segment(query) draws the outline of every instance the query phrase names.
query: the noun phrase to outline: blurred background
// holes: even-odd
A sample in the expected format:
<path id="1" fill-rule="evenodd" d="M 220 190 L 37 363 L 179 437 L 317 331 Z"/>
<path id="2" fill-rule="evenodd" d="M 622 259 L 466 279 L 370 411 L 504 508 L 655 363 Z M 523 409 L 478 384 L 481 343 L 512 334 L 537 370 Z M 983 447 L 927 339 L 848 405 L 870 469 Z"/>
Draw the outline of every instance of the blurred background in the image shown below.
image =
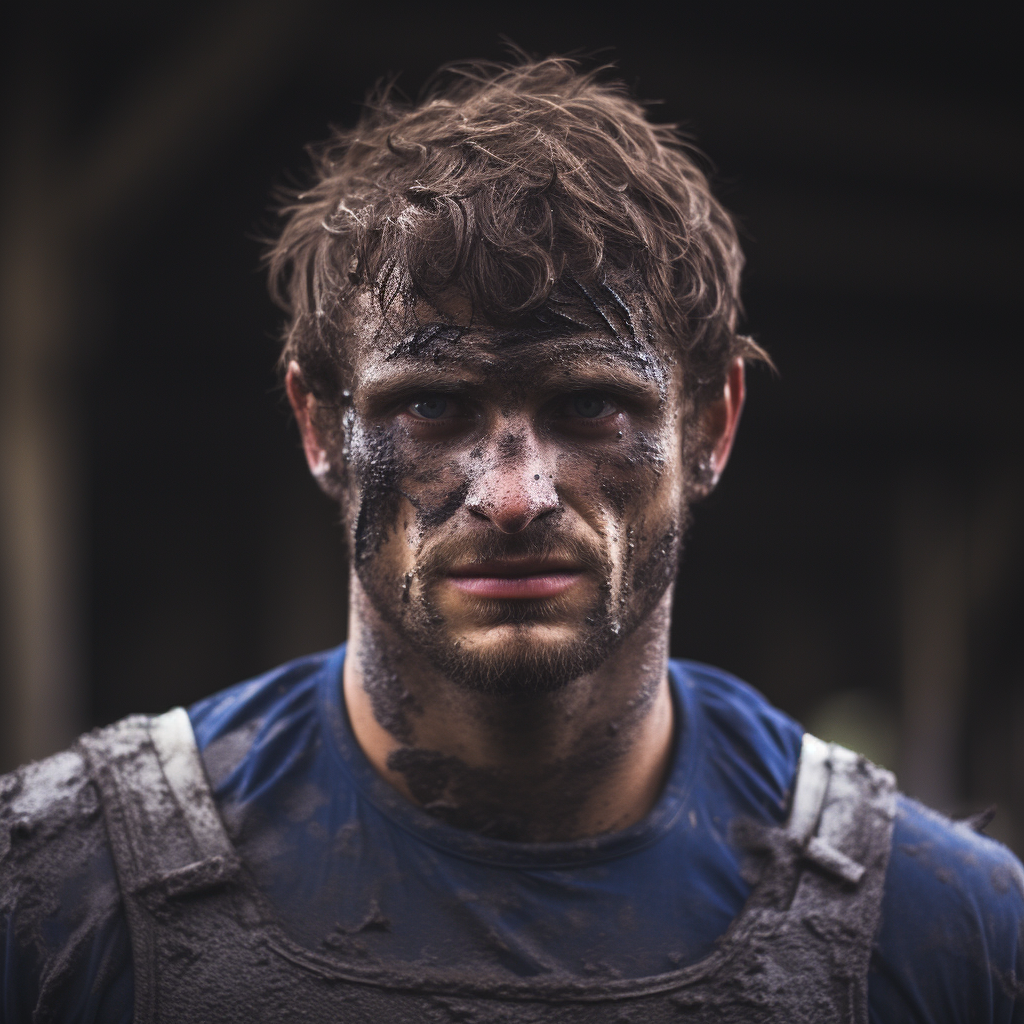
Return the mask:
<path id="1" fill-rule="evenodd" d="M 272 187 L 304 180 L 304 144 L 353 119 L 367 87 L 391 72 L 410 96 L 442 61 L 504 55 L 504 36 L 537 55 L 600 47 L 659 120 L 683 121 L 715 163 L 719 193 L 741 221 L 748 256 L 747 327 L 778 361 L 779 378 L 755 370 L 738 447 L 719 491 L 699 510 L 686 553 L 674 624 L 673 651 L 738 673 L 818 734 L 850 744 L 898 772 L 904 790 L 955 815 L 999 805 L 991 832 L 1024 854 L 1024 476 L 1019 329 L 1021 141 L 1012 99 L 1018 28 L 1008 9 L 884 6 L 695 4 L 579 9 L 550 5 L 401 6 L 302 0 L 40 3 L 7 20 L 0 223 L 0 771 L 66 746 L 81 729 L 191 701 L 292 657 L 341 642 L 345 634 L 345 571 L 334 510 L 309 479 L 273 373 L 279 317 L 266 295 L 256 238 L 271 228 Z"/>

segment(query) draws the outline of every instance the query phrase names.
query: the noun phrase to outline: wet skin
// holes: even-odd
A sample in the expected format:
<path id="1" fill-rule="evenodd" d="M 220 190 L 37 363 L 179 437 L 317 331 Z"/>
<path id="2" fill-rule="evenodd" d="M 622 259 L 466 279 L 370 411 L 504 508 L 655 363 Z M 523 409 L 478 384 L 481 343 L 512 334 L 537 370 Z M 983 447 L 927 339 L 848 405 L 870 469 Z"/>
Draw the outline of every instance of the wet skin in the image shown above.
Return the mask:
<path id="1" fill-rule="evenodd" d="M 672 715 L 666 669 L 670 604 L 689 501 L 698 487 L 698 459 L 723 467 L 742 403 L 742 363 L 735 363 L 721 401 L 688 419 L 678 364 L 654 343 L 610 331 L 544 334 L 420 323 L 413 332 L 389 336 L 367 326 L 352 353 L 350 404 L 340 412 L 343 429 L 331 443 L 295 365 L 287 385 L 314 473 L 330 475 L 341 501 L 353 567 L 345 696 L 356 737 L 380 774 L 425 809 L 452 824 L 499 838 L 536 841 L 564 840 L 625 827 L 643 817 L 656 800 L 671 753 Z"/>

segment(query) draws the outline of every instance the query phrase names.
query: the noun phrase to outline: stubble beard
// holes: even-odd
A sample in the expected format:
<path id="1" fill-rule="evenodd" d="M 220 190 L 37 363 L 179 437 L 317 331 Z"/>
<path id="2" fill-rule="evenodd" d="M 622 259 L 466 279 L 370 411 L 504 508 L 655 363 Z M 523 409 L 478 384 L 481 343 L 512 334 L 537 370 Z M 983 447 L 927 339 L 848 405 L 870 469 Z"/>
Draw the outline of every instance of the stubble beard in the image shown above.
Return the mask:
<path id="1" fill-rule="evenodd" d="M 457 686 L 476 692 L 505 696 L 546 694 L 559 691 L 575 680 L 598 669 L 608 657 L 620 638 L 612 619 L 608 588 L 602 586 L 597 599 L 568 638 L 558 641 L 537 637 L 536 633 L 546 618 L 537 608 L 514 605 L 494 624 L 507 634 L 498 642 L 481 645 L 464 643 L 436 624 L 439 617 L 431 608 L 429 596 L 424 601 L 422 623 L 431 625 L 412 637 L 432 664 Z"/>
<path id="2" fill-rule="evenodd" d="M 596 671 L 650 614 L 676 578 L 684 521 L 675 523 L 664 536 L 672 538 L 659 571 L 643 573 L 626 564 L 613 587 L 611 562 L 591 555 L 589 568 L 601 582 L 589 607 L 571 613 L 577 624 L 568 638 L 557 642 L 537 636 L 538 629 L 550 621 L 566 622 L 559 599 L 489 603 L 480 611 L 493 628 L 502 628 L 506 635 L 500 642 L 480 645 L 466 642 L 456 635 L 439 606 L 437 593 L 441 580 L 435 572 L 417 571 L 419 585 L 396 602 L 393 595 L 403 592 L 402 580 L 383 580 L 367 565 L 357 571 L 364 590 L 381 619 L 391 625 L 404 652 L 414 657 L 423 657 L 456 686 L 476 693 L 510 697 L 525 697 L 556 693 L 581 677 Z M 526 543 L 530 553 L 543 549 L 543 544 Z M 637 586 L 642 577 L 647 586 Z"/>

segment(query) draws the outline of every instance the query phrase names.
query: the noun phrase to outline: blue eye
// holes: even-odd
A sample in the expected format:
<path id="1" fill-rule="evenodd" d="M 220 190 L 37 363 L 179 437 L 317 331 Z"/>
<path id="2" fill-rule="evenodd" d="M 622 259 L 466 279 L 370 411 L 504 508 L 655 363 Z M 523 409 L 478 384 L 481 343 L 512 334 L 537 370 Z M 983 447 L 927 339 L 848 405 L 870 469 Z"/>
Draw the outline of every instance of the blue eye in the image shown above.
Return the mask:
<path id="1" fill-rule="evenodd" d="M 602 395 L 591 393 L 584 393 L 573 398 L 573 410 L 575 414 L 583 418 L 596 418 L 608 412 L 608 403 Z"/>
<path id="2" fill-rule="evenodd" d="M 442 396 L 434 395 L 428 395 L 410 404 L 410 409 L 415 415 L 427 419 L 438 419 L 448 410 L 448 400 Z"/>

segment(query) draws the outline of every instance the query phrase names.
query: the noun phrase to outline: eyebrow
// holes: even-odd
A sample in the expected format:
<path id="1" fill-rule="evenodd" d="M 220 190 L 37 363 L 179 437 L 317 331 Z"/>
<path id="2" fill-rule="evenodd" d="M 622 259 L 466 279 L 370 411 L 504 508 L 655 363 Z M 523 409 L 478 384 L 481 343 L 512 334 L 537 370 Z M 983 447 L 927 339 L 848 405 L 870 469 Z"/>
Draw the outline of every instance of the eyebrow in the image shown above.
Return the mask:
<path id="1" fill-rule="evenodd" d="M 476 374 L 455 373 L 440 367 L 419 367 L 399 368 L 392 371 L 373 376 L 363 381 L 360 387 L 364 400 L 372 404 L 391 399 L 396 396 L 419 392 L 449 392 L 479 385 L 486 381 L 486 377 L 479 379 Z"/>
<path id="2" fill-rule="evenodd" d="M 663 389 L 660 381 L 650 379 L 647 375 L 638 376 L 631 366 L 623 361 L 623 365 L 611 366 L 601 363 L 575 367 L 571 375 L 571 386 L 567 389 L 576 390 L 589 389 L 614 391 L 621 395 L 638 399 L 649 399 L 655 394 L 663 398 Z M 541 386 L 556 383 L 563 375 L 554 372 L 543 376 L 540 382 Z"/>

